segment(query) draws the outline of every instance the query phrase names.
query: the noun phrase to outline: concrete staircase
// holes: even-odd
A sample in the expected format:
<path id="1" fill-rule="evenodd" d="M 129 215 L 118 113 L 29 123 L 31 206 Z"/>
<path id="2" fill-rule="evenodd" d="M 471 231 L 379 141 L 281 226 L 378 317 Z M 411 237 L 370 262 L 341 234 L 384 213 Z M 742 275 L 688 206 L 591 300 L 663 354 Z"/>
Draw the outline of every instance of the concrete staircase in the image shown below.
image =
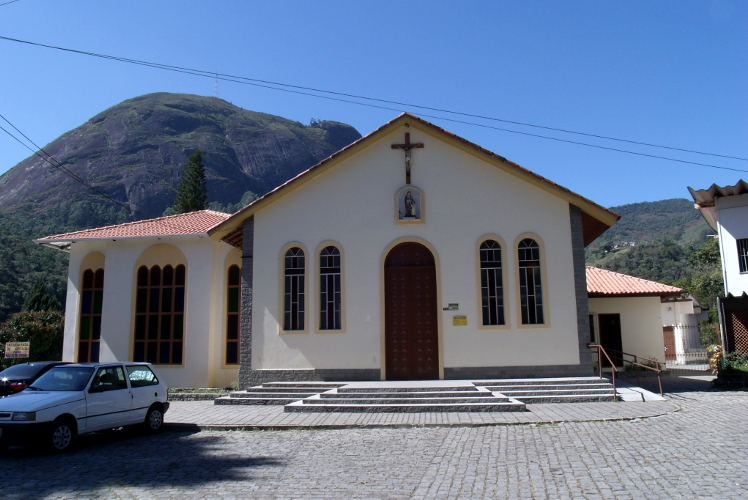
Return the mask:
<path id="1" fill-rule="evenodd" d="M 283 411 L 290 412 L 396 412 L 400 413 L 411 412 L 476 412 L 499 411 L 526 411 L 524 403 L 499 395 L 495 395 L 488 391 L 474 386 L 404 387 L 353 387 L 345 386 L 286 405 Z"/>
<path id="2" fill-rule="evenodd" d="M 269 382 L 245 391 L 233 391 L 229 395 L 215 399 L 213 404 L 220 405 L 284 405 L 328 391 L 346 385 L 345 383 L 323 382 Z"/>
<path id="3" fill-rule="evenodd" d="M 481 380 L 477 381 L 460 381 L 358 382 L 353 383 L 333 382 L 272 382 L 244 391 L 237 391 L 215 400 L 215 405 L 284 405 L 285 412 L 463 412 L 526 411 L 526 404 L 615 401 L 615 394 L 611 385 L 607 380 L 594 377 L 574 378 Z"/>
<path id="4" fill-rule="evenodd" d="M 527 404 L 591 402 L 608 402 L 616 400 L 612 384 L 606 379 L 601 379 L 597 377 L 581 377 L 577 378 L 527 379 L 481 380 L 473 383 L 490 391 L 520 400 Z"/>

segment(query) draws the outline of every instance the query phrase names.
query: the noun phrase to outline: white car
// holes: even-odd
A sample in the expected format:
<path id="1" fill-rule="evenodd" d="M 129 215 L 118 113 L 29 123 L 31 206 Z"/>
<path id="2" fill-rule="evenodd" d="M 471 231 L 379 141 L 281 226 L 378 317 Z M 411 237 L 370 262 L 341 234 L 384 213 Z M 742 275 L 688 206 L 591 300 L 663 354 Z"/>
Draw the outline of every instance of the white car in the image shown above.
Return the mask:
<path id="1" fill-rule="evenodd" d="M 0 399 L 0 448 L 15 445 L 40 443 L 49 445 L 54 451 L 63 451 L 69 447 L 74 437 L 79 434 L 140 424 L 146 429 L 153 432 L 160 430 L 163 423 L 163 417 L 169 406 L 167 399 L 167 387 L 150 363 L 100 363 L 68 364 L 54 367 L 30 385 L 22 392 Z"/>

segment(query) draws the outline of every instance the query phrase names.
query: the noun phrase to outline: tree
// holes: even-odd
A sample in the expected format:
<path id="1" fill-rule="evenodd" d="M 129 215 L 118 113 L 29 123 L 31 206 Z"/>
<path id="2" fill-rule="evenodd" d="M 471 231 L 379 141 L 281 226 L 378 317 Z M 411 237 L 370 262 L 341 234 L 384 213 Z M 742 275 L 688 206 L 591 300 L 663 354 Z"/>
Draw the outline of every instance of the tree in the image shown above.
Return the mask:
<path id="1" fill-rule="evenodd" d="M 39 279 L 35 284 L 26 298 L 21 311 L 61 311 L 62 307 L 60 301 L 53 295 L 49 291 L 44 279 Z"/>
<path id="2" fill-rule="evenodd" d="M 20 361 L 48 361 L 60 360 L 62 353 L 64 316 L 60 311 L 25 311 L 16 314 L 0 326 L 0 346 L 4 347 L 6 342 L 30 342 L 30 357 Z M 3 369 L 15 363 L 13 359 L 0 358 L 0 365 Z"/>
<path id="3" fill-rule="evenodd" d="M 208 201 L 205 168 L 202 159 L 202 154 L 200 148 L 197 148 L 188 159 L 183 170 L 174 203 L 170 211 L 173 214 L 179 214 L 206 209 Z"/>
<path id="4" fill-rule="evenodd" d="M 708 238 L 705 243 L 691 252 L 688 257 L 689 269 L 689 275 L 682 278 L 675 285 L 683 288 L 697 299 L 703 305 L 709 308 L 710 321 L 715 324 L 718 320 L 717 297 L 724 292 L 724 288 L 719 245 L 716 238 Z"/>

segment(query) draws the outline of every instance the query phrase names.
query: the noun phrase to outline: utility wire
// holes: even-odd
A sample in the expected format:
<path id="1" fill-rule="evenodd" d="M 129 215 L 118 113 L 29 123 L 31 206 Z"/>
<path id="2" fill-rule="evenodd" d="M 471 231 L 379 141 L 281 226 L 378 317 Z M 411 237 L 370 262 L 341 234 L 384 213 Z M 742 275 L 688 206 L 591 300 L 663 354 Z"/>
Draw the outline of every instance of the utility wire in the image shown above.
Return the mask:
<path id="1" fill-rule="evenodd" d="M 122 62 L 165 70 L 217 79 L 264 88 L 370 107 L 389 110 L 401 111 L 397 109 L 309 93 L 314 92 L 350 98 L 427 110 L 468 117 L 517 125 L 620 142 L 708 156 L 712 156 L 743 161 L 748 161 L 748 158 L 699 151 L 613 137 L 539 125 L 425 106 L 325 90 L 220 73 L 108 55 L 49 45 L 0 36 L 0 39 L 20 43 Z M 600 146 L 582 142 L 488 126 L 473 122 L 454 120 L 432 115 L 422 115 L 436 118 L 486 128 L 589 147 L 677 162 L 743 172 L 743 170 L 649 154 L 635 152 L 623 149 Z"/>
<path id="2" fill-rule="evenodd" d="M 32 152 L 37 156 L 63 173 L 109 201 L 123 208 L 133 216 L 139 216 L 141 220 L 160 218 L 158 217 L 150 216 L 132 208 L 128 205 L 121 202 L 108 195 L 95 186 L 86 181 L 76 174 L 67 168 L 61 163 L 37 145 L 21 131 L 1 114 L 0 117 L 12 127 L 28 141 L 38 149 L 33 149 L 0 124 L 0 129 Z M 184 232 L 188 227 L 176 223 L 171 220 L 162 220 L 161 223 Z M 132 221 L 136 223 L 141 221 Z M 39 153 L 44 153 L 45 156 Z"/>
<path id="3" fill-rule="evenodd" d="M 13 3 L 20 1 L 21 0 L 12 0 L 5 2 L 1 4 L 0 3 L 0 7 Z"/>
<path id="4" fill-rule="evenodd" d="M 121 202 L 108 195 L 67 168 L 63 164 L 48 153 L 27 136 L 4 116 L 0 113 L 0 117 L 37 149 L 36 151 L 22 141 L 12 133 L 0 125 L 0 129 L 32 152 L 37 156 L 54 167 L 97 194 L 123 208 L 129 212 L 132 216 L 139 216 L 143 219 L 152 219 L 161 217 L 150 216 L 132 208 L 128 205 Z M 183 231 L 190 228 L 177 224 L 172 220 L 165 220 L 161 223 Z M 40 152 L 47 156 L 42 156 Z"/>

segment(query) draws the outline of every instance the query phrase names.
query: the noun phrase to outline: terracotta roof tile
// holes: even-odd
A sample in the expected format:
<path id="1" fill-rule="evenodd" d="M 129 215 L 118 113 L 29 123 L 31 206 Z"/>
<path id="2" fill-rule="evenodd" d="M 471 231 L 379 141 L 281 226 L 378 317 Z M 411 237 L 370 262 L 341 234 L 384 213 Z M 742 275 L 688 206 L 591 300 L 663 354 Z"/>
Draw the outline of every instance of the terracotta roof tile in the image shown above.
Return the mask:
<path id="1" fill-rule="evenodd" d="M 34 241 L 44 243 L 56 241 L 67 241 L 89 239 L 113 239 L 165 236 L 172 236 L 206 234 L 210 228 L 226 220 L 231 215 L 209 210 L 202 210 L 193 212 L 122 224 L 73 232 L 44 237 Z"/>
<path id="2" fill-rule="evenodd" d="M 589 266 L 586 268 L 587 286 L 588 296 L 593 297 L 620 296 L 673 296 L 681 294 L 683 290 L 679 288 L 648 280 Z"/>

